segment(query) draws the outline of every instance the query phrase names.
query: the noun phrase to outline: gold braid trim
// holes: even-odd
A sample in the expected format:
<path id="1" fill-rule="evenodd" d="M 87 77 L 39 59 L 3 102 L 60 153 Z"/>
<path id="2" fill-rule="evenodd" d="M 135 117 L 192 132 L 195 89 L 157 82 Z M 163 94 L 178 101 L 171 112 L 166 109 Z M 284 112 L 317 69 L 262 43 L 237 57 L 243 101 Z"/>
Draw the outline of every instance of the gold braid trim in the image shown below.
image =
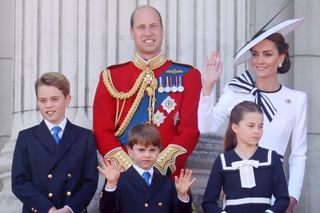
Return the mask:
<path id="1" fill-rule="evenodd" d="M 118 137 L 123 134 L 123 133 L 127 127 L 132 118 L 140 103 L 144 95 L 145 87 L 146 87 L 146 83 L 144 81 L 142 85 L 140 88 L 136 97 L 125 118 L 118 129 L 117 130 L 114 135 L 117 137 Z"/>
<path id="2" fill-rule="evenodd" d="M 122 171 L 126 171 L 132 164 L 133 163 L 131 158 L 128 155 L 121 147 L 118 147 L 108 152 L 104 157 L 108 159 L 112 160 L 119 166 L 120 166 Z"/>
<path id="3" fill-rule="evenodd" d="M 149 123 L 153 123 L 154 114 L 156 98 L 155 97 L 155 92 L 158 86 L 158 83 L 153 72 L 153 70 L 163 65 L 166 61 L 165 57 L 161 52 L 159 55 L 148 61 L 144 61 L 140 56 L 136 55 L 133 61 L 134 64 L 143 71 L 138 77 L 133 87 L 126 93 L 117 91 L 112 81 L 111 75 L 109 69 L 104 69 L 102 75 L 104 84 L 113 98 L 117 99 L 117 106 L 115 123 L 115 127 L 116 127 L 121 117 L 124 106 L 126 99 L 127 99 L 133 96 L 137 93 L 137 95 L 126 116 L 114 135 L 117 137 L 121 136 L 127 127 L 138 107 L 146 91 L 149 97 L 148 117 Z M 124 100 L 124 102 L 119 113 L 119 100 Z"/>
<path id="4" fill-rule="evenodd" d="M 122 100 L 127 99 L 133 96 L 137 91 L 142 83 L 144 78 L 145 72 L 142 72 L 138 77 L 134 85 L 130 90 L 130 91 L 126 93 L 122 92 L 118 92 L 114 86 L 112 80 L 111 76 L 110 71 L 109 69 L 105 69 L 102 74 L 103 76 L 103 80 L 104 84 L 109 92 L 110 92 L 111 96 L 119 100 Z"/>
<path id="5" fill-rule="evenodd" d="M 162 175 L 166 175 L 168 170 L 168 168 L 171 172 L 172 175 L 175 172 L 176 168 L 175 163 L 176 159 L 178 156 L 187 152 L 187 150 L 183 147 L 179 145 L 173 144 L 169 144 L 159 155 L 154 165 L 159 171 Z"/>
<path id="6" fill-rule="evenodd" d="M 127 100 L 125 99 L 131 97 L 135 94 L 132 91 L 136 90 L 136 88 L 139 88 L 137 95 L 125 118 L 117 130 L 114 135 L 118 137 L 123 134 L 128 125 L 137 109 L 144 95 L 144 93 L 146 90 L 152 102 L 149 106 L 148 110 L 149 118 L 149 122 L 152 122 L 153 118 L 155 102 L 155 91 L 157 87 L 157 81 L 152 71 L 148 68 L 142 72 L 139 76 L 137 81 L 136 81 L 135 85 L 140 84 L 140 88 L 134 86 L 130 91 L 132 92 L 124 93 L 120 93 L 116 91 L 112 83 L 110 74 L 110 70 L 104 70 L 103 77 L 104 83 L 111 95 L 118 100 Z M 121 119 L 117 111 L 116 120 Z M 122 114 L 122 109 L 121 112 Z"/>

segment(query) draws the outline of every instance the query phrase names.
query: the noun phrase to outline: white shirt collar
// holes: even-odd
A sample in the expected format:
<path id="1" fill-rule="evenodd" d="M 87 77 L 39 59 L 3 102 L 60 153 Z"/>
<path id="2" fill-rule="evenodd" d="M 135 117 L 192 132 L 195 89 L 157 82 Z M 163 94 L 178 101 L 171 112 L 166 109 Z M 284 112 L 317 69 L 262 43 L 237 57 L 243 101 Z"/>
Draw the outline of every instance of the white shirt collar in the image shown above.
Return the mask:
<path id="1" fill-rule="evenodd" d="M 62 130 L 58 133 L 60 134 L 61 133 L 61 136 L 64 131 L 67 121 L 66 117 L 64 117 L 64 119 L 57 125 L 52 124 L 52 123 L 45 119 L 44 120 L 45 123 L 50 131 L 51 132 L 52 132 L 52 128 L 56 126 L 59 126 L 61 129 Z"/>
<path id="2" fill-rule="evenodd" d="M 143 173 L 145 172 L 149 172 L 151 175 L 151 179 L 152 179 L 154 171 L 154 170 L 152 166 L 149 170 L 145 170 L 134 164 L 133 165 L 134 169 L 142 176 Z"/>

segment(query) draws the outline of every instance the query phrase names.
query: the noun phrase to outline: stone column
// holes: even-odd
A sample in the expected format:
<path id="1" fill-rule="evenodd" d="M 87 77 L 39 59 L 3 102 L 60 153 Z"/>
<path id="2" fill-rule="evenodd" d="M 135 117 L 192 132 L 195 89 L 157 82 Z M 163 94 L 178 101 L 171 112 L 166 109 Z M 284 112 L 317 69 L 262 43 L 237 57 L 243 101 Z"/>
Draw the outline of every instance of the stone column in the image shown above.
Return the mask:
<path id="1" fill-rule="evenodd" d="M 320 192 L 320 184 L 319 180 L 320 174 L 320 168 L 318 162 L 320 155 L 320 126 L 319 117 L 320 101 L 319 96 L 320 86 L 319 82 L 320 52 L 320 39 L 319 41 L 320 25 L 318 20 L 319 14 L 320 1 L 315 0 L 301 1 L 295 0 L 295 17 L 304 17 L 305 19 L 303 24 L 295 31 L 294 38 L 294 47 L 295 51 L 293 56 L 294 60 L 294 87 L 307 93 L 308 97 L 308 133 L 307 138 L 308 146 L 306 166 L 305 176 L 303 190 L 298 204 L 294 212 L 294 213 L 303 212 L 319 212 L 319 201 L 318 197 Z"/>
<path id="2" fill-rule="evenodd" d="M 238 72 L 241 73 L 246 68 L 246 64 L 236 67 L 233 66 L 233 55 L 240 47 L 246 43 L 250 34 L 248 33 L 251 19 L 248 18 L 254 5 L 251 1 L 244 0 L 236 1 L 213 1 L 209 0 L 197 2 L 197 10 L 199 17 L 205 17 L 200 19 L 197 25 L 197 32 L 203 30 L 203 36 L 197 39 L 205 39 L 203 44 L 199 43 L 196 47 L 201 53 L 197 55 L 198 68 L 201 70 L 203 60 L 206 54 L 212 51 L 220 51 L 224 65 L 222 76 L 215 89 L 218 98 L 225 84 L 233 78 Z M 227 122 L 214 134 L 205 134 L 200 136 L 199 142 L 191 156 L 189 158 L 186 167 L 192 169 L 193 173 L 197 180 L 192 187 L 192 193 L 196 209 L 198 213 L 202 213 L 201 203 L 210 172 L 214 161 L 223 151 L 223 138 Z"/>
<path id="3" fill-rule="evenodd" d="M 57 71 L 62 73 L 67 76 L 71 84 L 71 90 L 72 100 L 70 106 L 67 111 L 67 117 L 73 122 L 81 126 L 91 128 L 91 123 L 88 111 L 89 104 L 88 91 L 88 69 L 86 61 L 87 47 L 88 1 L 84 0 L 57 1 L 45 0 L 40 1 L 32 0 L 28 1 L 20 0 L 16 0 L 14 11 L 15 16 L 14 77 L 14 109 L 12 131 L 11 137 L 4 147 L 1 151 L 0 160 L 0 179 L 3 189 L 0 193 L 0 212 L 12 213 L 15 212 L 21 212 L 21 204 L 11 192 L 11 170 L 13 153 L 17 136 L 19 131 L 39 123 L 42 119 L 36 107 L 36 99 L 34 89 L 34 84 L 36 80 L 42 73 L 50 71 Z"/>
<path id="4" fill-rule="evenodd" d="M 81 126 L 91 128 L 92 112 L 92 104 L 100 71 L 108 65 L 124 62 L 131 59 L 134 53 L 134 46 L 129 33 L 130 26 L 129 21 L 131 13 L 138 5 L 149 4 L 156 7 L 162 15 L 165 32 L 165 38 L 162 48 L 170 60 L 191 64 L 202 70 L 205 54 L 215 50 L 222 51 L 222 59 L 225 65 L 225 70 L 216 91 L 218 95 L 223 85 L 233 77 L 236 72 L 232 64 L 233 53 L 241 45 L 245 43 L 248 26 L 246 15 L 250 8 L 250 0 L 224 1 L 201 0 L 197 1 L 189 0 L 184 1 L 174 0 L 167 1 L 145 0 L 132 1 L 124 0 L 70 0 L 64 1 L 40 0 L 15 0 L 14 19 L 15 32 L 14 37 L 14 112 L 11 138 L 5 145 L 0 154 L 0 179 L 3 189 L 0 193 L 0 212 L 21 212 L 21 205 L 13 195 L 11 191 L 11 173 L 12 157 L 18 132 L 40 122 L 42 118 L 37 110 L 34 89 L 34 82 L 42 73 L 50 71 L 57 71 L 66 75 L 70 81 L 72 100 L 66 116 L 73 122 Z M 194 190 L 196 195 L 202 196 L 213 159 L 221 149 L 221 138 L 214 136 L 207 137 L 203 136 L 197 148 L 188 163 L 195 172 L 199 185 L 195 185 Z M 89 208 L 91 213 L 97 211 L 97 196 Z M 100 183 L 98 190 L 102 188 Z"/>

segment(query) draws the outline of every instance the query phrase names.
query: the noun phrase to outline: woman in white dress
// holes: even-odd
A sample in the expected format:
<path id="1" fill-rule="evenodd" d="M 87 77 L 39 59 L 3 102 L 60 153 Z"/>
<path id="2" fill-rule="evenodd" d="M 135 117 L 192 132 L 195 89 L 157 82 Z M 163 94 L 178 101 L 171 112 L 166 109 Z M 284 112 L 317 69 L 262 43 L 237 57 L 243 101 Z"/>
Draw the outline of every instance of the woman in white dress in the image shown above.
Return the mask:
<path id="1" fill-rule="evenodd" d="M 307 95 L 303 92 L 287 88 L 279 83 L 278 74 L 288 73 L 291 63 L 289 57 L 288 50 L 289 46 L 285 41 L 283 36 L 291 31 L 303 21 L 303 19 L 293 19 L 281 23 L 273 27 L 254 36 L 252 40 L 239 51 L 234 61 L 235 66 L 251 58 L 251 65 L 255 78 L 254 82 L 249 72 L 245 71 L 241 76 L 235 78 L 224 87 L 223 92 L 218 102 L 214 106 L 214 94 L 213 90 L 216 82 L 219 80 L 222 68 L 219 53 L 213 53 L 211 57 L 207 57 L 205 61 L 205 68 L 202 74 L 203 83 L 198 112 L 198 122 L 200 133 L 215 133 L 221 125 L 227 121 L 231 111 L 234 106 L 239 103 L 246 100 L 255 102 L 262 107 L 264 114 L 264 133 L 259 143 L 261 147 L 273 150 L 283 156 L 291 138 L 291 150 L 289 158 L 289 176 L 288 187 L 290 198 L 290 203 L 286 213 L 290 213 L 298 201 L 303 183 L 304 176 L 307 145 L 306 137 L 307 133 Z"/>

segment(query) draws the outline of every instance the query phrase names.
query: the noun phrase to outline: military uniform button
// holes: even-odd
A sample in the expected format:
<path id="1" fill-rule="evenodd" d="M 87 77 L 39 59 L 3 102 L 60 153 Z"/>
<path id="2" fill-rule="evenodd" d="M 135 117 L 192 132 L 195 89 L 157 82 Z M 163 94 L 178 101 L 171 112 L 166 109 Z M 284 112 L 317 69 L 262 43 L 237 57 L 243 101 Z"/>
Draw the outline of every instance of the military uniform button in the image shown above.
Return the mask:
<path id="1" fill-rule="evenodd" d="M 163 207 L 163 203 L 161 201 L 160 203 L 159 201 L 158 206 L 162 208 Z"/>
<path id="2" fill-rule="evenodd" d="M 48 193 L 48 197 L 51 198 L 53 197 L 53 193 Z"/>
<path id="3" fill-rule="evenodd" d="M 69 198 L 72 194 L 69 190 L 66 194 Z"/>
<path id="4" fill-rule="evenodd" d="M 52 179 L 53 177 L 53 175 L 52 174 L 48 174 L 48 179 Z"/>
<path id="5" fill-rule="evenodd" d="M 148 203 L 146 203 L 145 202 L 144 207 L 148 208 L 146 207 L 149 207 Z"/>
<path id="6" fill-rule="evenodd" d="M 67 176 L 69 177 L 67 178 L 69 178 L 73 177 L 72 176 L 71 172 L 70 174 L 69 172 Z"/>

